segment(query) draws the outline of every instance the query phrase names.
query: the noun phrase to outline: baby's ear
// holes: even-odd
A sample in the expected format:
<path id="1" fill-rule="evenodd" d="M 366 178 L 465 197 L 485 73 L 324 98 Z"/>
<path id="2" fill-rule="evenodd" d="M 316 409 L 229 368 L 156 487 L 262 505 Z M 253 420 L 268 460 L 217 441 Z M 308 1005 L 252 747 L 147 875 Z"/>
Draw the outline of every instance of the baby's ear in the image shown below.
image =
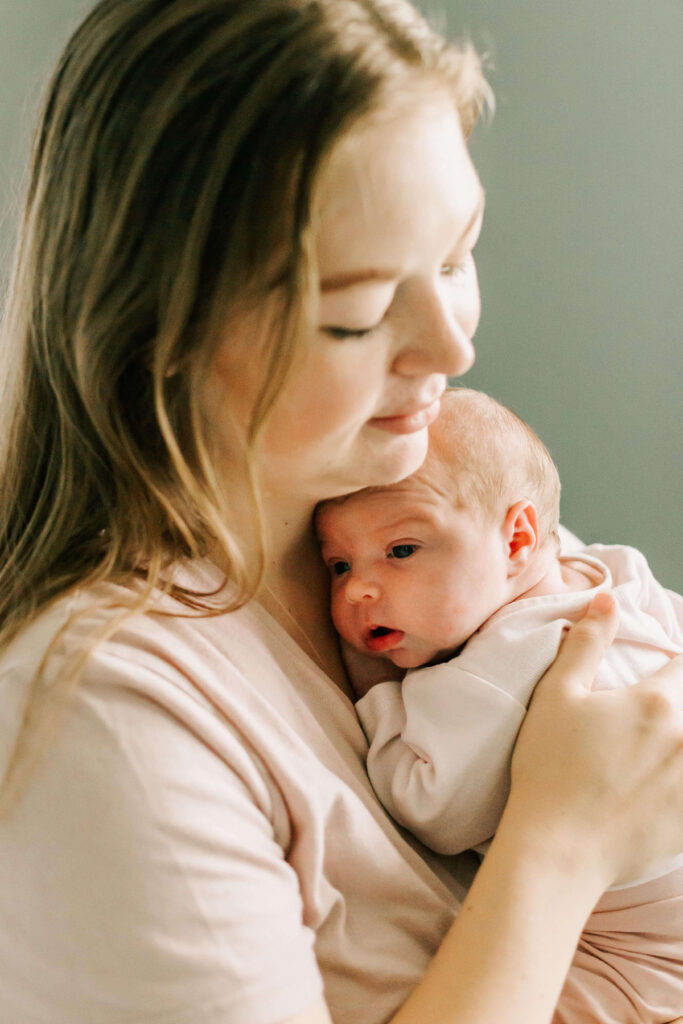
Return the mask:
<path id="1" fill-rule="evenodd" d="M 521 500 L 508 509 L 503 525 L 503 537 L 507 548 L 508 564 L 508 576 L 514 576 L 525 570 L 533 554 L 537 551 L 539 539 L 538 526 L 538 518 L 535 505 L 527 500 Z"/>

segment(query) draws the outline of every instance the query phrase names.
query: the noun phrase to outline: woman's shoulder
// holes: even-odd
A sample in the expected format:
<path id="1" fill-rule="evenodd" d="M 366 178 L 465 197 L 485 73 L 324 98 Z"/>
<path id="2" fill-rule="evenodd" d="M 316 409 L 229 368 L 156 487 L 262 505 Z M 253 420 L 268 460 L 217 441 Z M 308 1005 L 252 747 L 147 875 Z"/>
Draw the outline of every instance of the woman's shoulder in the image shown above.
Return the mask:
<path id="1" fill-rule="evenodd" d="M 135 609 L 136 589 L 107 583 L 71 594 L 55 602 L 24 629 L 0 656 L 0 682 L 5 692 L 4 740 L 17 729 L 29 700 L 69 690 L 66 714 L 77 717 L 88 704 L 118 734 L 122 720 L 142 718 L 153 708 L 159 731 L 164 719 L 180 723 L 204 744 L 221 750 L 226 760 L 242 759 L 245 751 L 260 751 L 259 761 L 270 762 L 288 734 L 292 745 L 314 746 L 319 754 L 334 756 L 340 747 L 354 762 L 362 760 L 366 744 L 350 703 L 255 600 L 233 611 L 204 615 L 166 593 L 157 593 L 144 610 Z M 216 592 L 216 571 L 201 564 L 180 571 L 173 580 L 195 595 Z"/>
<path id="2" fill-rule="evenodd" d="M 281 718 L 277 694 L 289 687 L 287 674 L 268 642 L 267 631 L 256 609 L 247 607 L 212 617 L 200 616 L 167 594 L 157 593 L 145 609 L 136 608 L 137 589 L 107 582 L 60 598 L 28 624 L 0 656 L 0 684 L 4 690 L 0 719 L 0 766 L 9 762 L 30 708 L 36 737 L 43 716 L 52 723 L 39 741 L 42 752 L 29 778 L 25 808 L 30 809 L 43 787 L 52 787 L 54 797 L 76 788 L 95 816 L 97 804 L 116 804 L 125 816 L 147 830 L 149 800 L 166 821 L 185 822 L 186 786 L 207 806 L 237 807 L 236 820 L 241 820 L 255 807 L 281 845 L 288 843 L 289 825 L 268 759 L 268 737 L 277 736 Z"/>
<path id="3" fill-rule="evenodd" d="M 202 745 L 215 748 L 219 736 L 222 756 L 226 762 L 244 761 L 244 734 L 252 729 L 256 717 L 264 724 L 276 720 L 278 705 L 289 703 L 290 675 L 294 674 L 291 652 L 279 651 L 258 608 L 248 606 L 222 615 L 202 616 L 168 595 L 158 593 L 144 610 L 134 607 L 138 595 L 134 588 L 106 583 L 63 596 L 31 621 L 0 654 L 0 679 L 4 703 L 0 732 L 0 763 L 9 754 L 28 709 L 61 708 L 57 717 L 71 722 L 71 729 L 95 716 L 124 756 L 125 734 L 151 728 L 158 737 L 175 733 L 178 724 Z M 197 594 L 206 582 L 195 576 L 192 583 Z M 93 733 L 92 721 L 86 731 L 89 738 Z"/>
<path id="4" fill-rule="evenodd" d="M 292 834 L 284 802 L 262 758 L 255 754 L 243 731 L 251 719 L 228 656 L 233 633 L 252 633 L 250 615 L 225 616 L 221 679 L 213 637 L 202 632 L 209 620 L 173 618 L 168 600 L 118 623 L 131 595 L 109 585 L 59 600 L 22 631 L 0 661 L 3 702 L 0 712 L 0 764 L 10 753 L 35 674 L 51 647 L 39 693 L 61 685 L 66 697 L 9 814 L 0 827 L 7 882 L 0 885 L 0 917 L 21 921 L 21 942 L 0 942 L 0 1008 L 9 1007 L 23 1020 L 26 997 L 23 978 L 32 974 L 31 997 L 51 1007 L 51 1021 L 81 1020 L 85 1014 L 131 1019 L 149 1005 L 162 1020 L 227 1020 L 242 1013 L 254 998 L 267 999 L 272 988 L 278 998 L 278 1016 L 287 1016 L 289 1006 L 318 998 L 320 983 L 309 930 L 303 927 L 298 878 L 282 859 Z M 74 686 L 78 660 L 95 643 Z M 288 966 L 278 966 L 281 941 L 288 949 Z M 277 927 L 266 933 L 260 922 L 270 914 Z"/>
<path id="5" fill-rule="evenodd" d="M 74 667 L 80 663 L 86 679 L 102 674 L 106 666 L 121 660 L 131 666 L 147 667 L 162 675 L 177 676 L 178 670 L 189 669 L 201 675 L 206 673 L 212 662 L 211 649 L 220 653 L 223 672 L 232 652 L 245 647 L 255 660 L 267 657 L 267 628 L 253 605 L 218 614 L 187 606 L 181 599 L 160 591 L 153 591 L 142 607 L 140 586 L 106 582 L 78 590 L 56 600 L 25 626 L 0 655 L 0 675 L 26 675 L 40 671 L 48 686 L 70 662 Z M 215 597 L 215 572 L 200 563 L 197 567 L 184 567 L 174 575 L 174 582 L 196 599 Z"/>

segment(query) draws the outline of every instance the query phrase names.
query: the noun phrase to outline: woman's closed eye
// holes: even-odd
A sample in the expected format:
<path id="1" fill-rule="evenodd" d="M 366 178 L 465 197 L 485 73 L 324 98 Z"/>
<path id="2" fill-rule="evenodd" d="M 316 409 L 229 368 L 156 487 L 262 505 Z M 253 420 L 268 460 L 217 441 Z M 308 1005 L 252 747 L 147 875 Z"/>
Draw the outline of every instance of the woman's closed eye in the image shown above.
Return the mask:
<path id="1" fill-rule="evenodd" d="M 441 277 L 447 279 L 450 283 L 457 284 L 468 279 L 474 266 L 474 259 L 473 252 L 469 251 L 464 257 L 447 261 L 442 264 L 439 272 Z M 369 337 L 381 327 L 386 317 L 386 312 L 380 320 L 371 326 L 355 328 L 332 324 L 321 326 L 320 330 L 329 337 L 338 340 L 344 340 L 363 339 Z"/>
<path id="2" fill-rule="evenodd" d="M 321 331 L 330 337 L 337 340 L 358 339 L 366 337 L 376 331 L 380 324 L 376 324 L 366 328 L 347 328 L 340 326 L 322 326 Z"/>

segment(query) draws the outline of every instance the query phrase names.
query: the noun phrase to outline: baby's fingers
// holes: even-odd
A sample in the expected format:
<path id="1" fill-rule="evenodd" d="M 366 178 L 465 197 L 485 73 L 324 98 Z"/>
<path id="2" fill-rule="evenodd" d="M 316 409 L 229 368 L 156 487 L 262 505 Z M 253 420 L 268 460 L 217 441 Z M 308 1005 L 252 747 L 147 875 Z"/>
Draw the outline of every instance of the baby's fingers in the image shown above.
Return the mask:
<path id="1" fill-rule="evenodd" d="M 555 661 L 540 683 L 540 688 L 560 687 L 567 692 L 579 693 L 590 691 L 605 653 L 615 636 L 619 618 L 613 596 L 607 592 L 602 592 L 593 599 L 582 618 L 570 628 Z"/>

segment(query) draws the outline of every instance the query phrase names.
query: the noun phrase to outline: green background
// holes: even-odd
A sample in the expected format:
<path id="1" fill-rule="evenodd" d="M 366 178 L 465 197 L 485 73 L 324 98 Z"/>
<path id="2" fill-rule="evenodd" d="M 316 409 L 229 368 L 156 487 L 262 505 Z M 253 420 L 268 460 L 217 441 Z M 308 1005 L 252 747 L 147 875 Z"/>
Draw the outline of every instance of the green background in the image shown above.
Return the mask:
<path id="1" fill-rule="evenodd" d="M 682 322 L 683 309 L 683 2 L 677 0 L 484 0 L 444 0 L 440 5 L 422 4 L 452 33 L 469 33 L 480 51 L 488 51 L 498 110 L 490 124 L 477 130 L 471 148 L 488 194 L 487 218 L 477 253 L 483 298 L 483 315 L 477 338 L 478 362 L 466 381 L 503 399 L 538 430 L 555 457 L 563 482 L 563 520 L 587 541 L 630 543 L 644 550 L 662 583 L 683 592 Z M 0 287 L 5 283 L 30 132 L 39 89 L 70 29 L 91 5 L 83 0 L 0 0 Z"/>

